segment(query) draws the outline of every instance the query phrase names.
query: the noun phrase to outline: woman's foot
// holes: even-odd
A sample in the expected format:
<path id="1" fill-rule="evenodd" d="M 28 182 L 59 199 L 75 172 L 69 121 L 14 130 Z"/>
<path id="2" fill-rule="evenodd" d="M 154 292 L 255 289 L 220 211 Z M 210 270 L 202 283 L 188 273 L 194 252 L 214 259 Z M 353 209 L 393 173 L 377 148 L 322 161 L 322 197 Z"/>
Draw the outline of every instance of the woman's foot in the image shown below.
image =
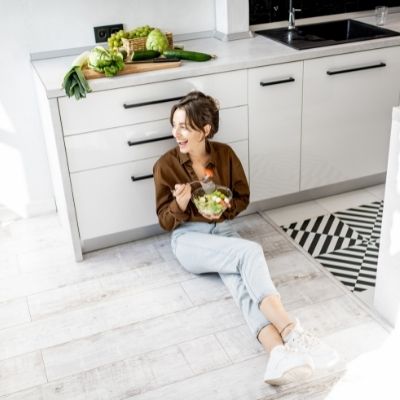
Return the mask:
<path id="1" fill-rule="evenodd" d="M 303 329 L 299 321 L 296 319 L 294 327 L 283 339 L 284 342 L 290 349 L 304 353 L 309 354 L 312 359 L 316 369 L 329 368 L 336 364 L 339 360 L 338 352 L 331 347 L 309 332 Z"/>
<path id="2" fill-rule="evenodd" d="M 271 351 L 264 377 L 264 381 L 272 385 L 281 385 L 293 382 L 300 382 L 310 377 L 313 372 L 313 362 L 310 356 L 306 353 L 295 351 L 285 345 L 278 345 Z"/>

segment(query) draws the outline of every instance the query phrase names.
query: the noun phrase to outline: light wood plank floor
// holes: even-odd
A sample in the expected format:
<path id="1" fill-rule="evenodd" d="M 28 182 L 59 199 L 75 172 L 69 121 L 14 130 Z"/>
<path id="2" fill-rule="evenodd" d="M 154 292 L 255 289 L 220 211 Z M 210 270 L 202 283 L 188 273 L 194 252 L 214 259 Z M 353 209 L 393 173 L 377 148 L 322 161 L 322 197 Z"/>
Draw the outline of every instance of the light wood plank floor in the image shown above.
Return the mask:
<path id="1" fill-rule="evenodd" d="M 172 255 L 167 234 L 91 253 L 80 263 L 74 262 L 56 214 L 26 220 L 2 221 L 0 231 L 0 399 L 58 400 L 175 399 L 229 400 L 236 399 L 331 399 L 336 390 L 347 390 L 343 382 L 350 379 L 348 373 L 359 359 L 375 352 L 390 339 L 389 330 L 378 317 L 284 235 L 269 218 L 258 213 L 235 219 L 236 228 L 243 237 L 255 240 L 262 245 L 274 280 L 288 310 L 302 320 L 304 326 L 323 338 L 340 352 L 341 362 L 331 370 L 319 371 L 308 381 L 276 388 L 263 383 L 262 379 L 268 356 L 250 333 L 237 307 L 218 277 L 214 275 L 196 276 L 183 270 Z"/>

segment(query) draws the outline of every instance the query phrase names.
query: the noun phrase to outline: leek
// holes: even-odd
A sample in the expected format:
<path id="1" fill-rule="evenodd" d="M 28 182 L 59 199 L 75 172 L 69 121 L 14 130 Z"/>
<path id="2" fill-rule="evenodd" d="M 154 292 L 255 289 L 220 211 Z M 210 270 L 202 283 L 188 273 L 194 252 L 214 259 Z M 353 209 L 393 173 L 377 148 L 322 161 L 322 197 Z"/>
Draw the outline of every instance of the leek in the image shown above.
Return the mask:
<path id="1" fill-rule="evenodd" d="M 70 97 L 74 96 L 78 100 L 82 98 L 85 98 L 87 93 L 92 91 L 82 71 L 83 67 L 85 67 L 88 62 L 89 52 L 85 51 L 76 58 L 73 62 L 70 69 L 64 77 L 63 81 L 62 86 L 65 90 L 66 95 Z"/>

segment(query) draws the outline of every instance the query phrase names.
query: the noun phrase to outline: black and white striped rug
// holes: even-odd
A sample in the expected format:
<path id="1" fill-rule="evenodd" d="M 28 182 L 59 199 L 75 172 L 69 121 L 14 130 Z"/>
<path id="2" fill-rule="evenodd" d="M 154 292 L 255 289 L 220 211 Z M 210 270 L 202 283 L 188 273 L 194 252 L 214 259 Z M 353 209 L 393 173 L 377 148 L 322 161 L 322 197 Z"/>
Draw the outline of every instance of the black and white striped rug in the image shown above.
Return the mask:
<path id="1" fill-rule="evenodd" d="M 284 231 L 336 277 L 350 290 L 359 292 L 375 285 L 383 207 L 383 201 L 377 201 L 372 203 L 329 214 L 319 216 L 281 226 Z"/>

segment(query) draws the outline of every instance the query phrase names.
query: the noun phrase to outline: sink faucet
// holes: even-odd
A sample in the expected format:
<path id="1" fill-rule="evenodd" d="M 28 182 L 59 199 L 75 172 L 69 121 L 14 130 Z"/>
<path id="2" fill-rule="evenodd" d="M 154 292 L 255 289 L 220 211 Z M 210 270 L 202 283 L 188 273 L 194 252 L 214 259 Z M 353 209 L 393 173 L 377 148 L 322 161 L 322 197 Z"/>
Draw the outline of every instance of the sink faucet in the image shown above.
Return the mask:
<path id="1" fill-rule="evenodd" d="M 289 0 L 289 15 L 288 26 L 288 30 L 294 30 L 295 28 L 295 12 L 300 11 L 301 11 L 301 9 L 297 9 L 293 7 L 293 0 Z"/>

